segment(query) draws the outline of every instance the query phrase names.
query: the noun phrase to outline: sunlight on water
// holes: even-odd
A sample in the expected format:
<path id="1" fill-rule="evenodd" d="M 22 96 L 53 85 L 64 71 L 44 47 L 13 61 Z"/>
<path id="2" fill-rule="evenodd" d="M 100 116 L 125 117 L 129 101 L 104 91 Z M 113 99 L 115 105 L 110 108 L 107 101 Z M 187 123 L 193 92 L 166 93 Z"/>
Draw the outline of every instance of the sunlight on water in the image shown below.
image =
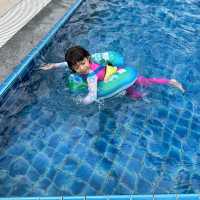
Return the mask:
<path id="1" fill-rule="evenodd" d="M 22 83 L 12 90 L 0 110 L 0 179 L 0 196 L 27 196 L 92 195 L 125 194 L 200 193 L 200 108 L 199 104 L 200 92 L 200 60 L 199 56 L 200 50 L 200 18 L 199 11 L 200 5 L 198 1 L 178 0 L 171 1 L 151 0 L 125 0 L 121 1 L 115 0 L 106 1 L 96 0 L 88 0 L 83 3 L 76 13 L 70 20 L 57 34 L 55 38 L 38 60 L 32 74 Z M 122 54 L 125 59 L 125 66 L 132 66 L 138 69 L 139 74 L 148 77 L 163 77 L 174 78 L 182 82 L 186 90 L 185 94 L 166 86 L 155 86 L 148 88 L 140 88 L 142 92 L 147 94 L 142 100 L 134 101 L 123 94 L 103 101 L 99 101 L 87 106 L 80 104 L 80 96 L 73 96 L 67 87 L 67 79 L 69 75 L 69 70 L 61 69 L 45 71 L 37 70 L 44 63 L 62 62 L 67 47 L 80 44 L 92 53 L 113 50 Z"/>

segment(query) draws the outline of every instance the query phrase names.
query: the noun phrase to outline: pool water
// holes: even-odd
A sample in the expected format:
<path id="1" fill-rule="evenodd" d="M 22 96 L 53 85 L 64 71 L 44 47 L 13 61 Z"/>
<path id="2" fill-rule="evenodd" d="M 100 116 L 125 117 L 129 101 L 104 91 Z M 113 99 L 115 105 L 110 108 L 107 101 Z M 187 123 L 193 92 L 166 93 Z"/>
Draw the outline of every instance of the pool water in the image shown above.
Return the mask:
<path id="1" fill-rule="evenodd" d="M 144 194 L 177 193 L 200 193 L 200 108 L 199 103 L 200 89 L 200 41 L 199 37 L 200 31 L 200 2 L 195 0 L 171 0 L 167 1 L 153 0 L 112 0 L 108 1 L 96 0 L 86 0 L 70 20 L 58 33 L 43 55 L 35 61 L 33 72 L 21 83 L 14 89 L 10 91 L 0 110 L 0 196 L 41 196 L 74 195 Z M 113 50 L 117 51 L 124 55 L 126 61 L 125 65 L 136 67 L 141 75 L 148 77 L 162 77 L 175 78 L 184 84 L 186 91 L 185 95 L 174 88 L 163 86 L 153 86 L 149 88 L 139 88 L 148 95 L 142 100 L 134 101 L 124 96 L 120 96 L 87 106 L 78 104 L 68 90 L 65 84 L 70 71 L 63 69 L 45 71 L 37 70 L 42 63 L 62 62 L 64 58 L 64 52 L 70 46 L 80 44 L 92 53 Z"/>

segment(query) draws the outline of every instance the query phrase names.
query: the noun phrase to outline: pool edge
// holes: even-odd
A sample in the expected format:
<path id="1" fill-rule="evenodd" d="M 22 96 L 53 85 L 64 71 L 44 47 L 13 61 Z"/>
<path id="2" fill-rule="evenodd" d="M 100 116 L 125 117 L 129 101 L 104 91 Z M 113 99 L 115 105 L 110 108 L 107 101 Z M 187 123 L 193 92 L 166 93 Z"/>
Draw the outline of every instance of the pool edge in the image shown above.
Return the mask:
<path id="1" fill-rule="evenodd" d="M 15 66 L 13 70 L 5 79 L 0 85 L 0 104 L 10 89 L 14 86 L 17 81 L 21 79 L 27 72 L 30 66 L 29 65 L 34 59 L 34 58 L 38 56 L 42 50 L 49 42 L 55 35 L 58 31 L 70 18 L 73 14 L 84 1 L 85 0 L 75 0 L 75 1 L 69 8 L 66 12 L 63 17 L 61 17 L 58 21 L 50 30 L 27 55 L 23 58 L 19 64 Z"/>
<path id="2" fill-rule="evenodd" d="M 68 196 L 42 197 L 14 197 L 4 198 L 0 198 L 0 200 L 200 200 L 200 194 L 159 194 L 157 195 L 114 195 L 96 196 Z"/>

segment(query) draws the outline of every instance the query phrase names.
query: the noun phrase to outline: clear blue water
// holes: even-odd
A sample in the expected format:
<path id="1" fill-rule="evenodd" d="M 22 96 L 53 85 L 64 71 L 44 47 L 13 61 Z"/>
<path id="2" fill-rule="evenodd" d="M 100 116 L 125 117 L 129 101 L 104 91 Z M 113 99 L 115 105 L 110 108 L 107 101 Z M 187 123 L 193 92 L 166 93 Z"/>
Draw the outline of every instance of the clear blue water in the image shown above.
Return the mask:
<path id="1" fill-rule="evenodd" d="M 80 7 L 76 13 L 65 26 L 56 36 L 56 38 L 36 62 L 32 75 L 10 92 L 5 102 L 0 108 L 0 196 L 15 196 L 80 195 L 132 194 L 173 193 L 200 193 L 200 108 L 199 104 L 200 92 L 200 38 L 200 1 L 194 0 L 131 0 L 112 0 L 108 1 L 96 0 L 88 0 Z M 110 99 L 101 104 L 94 104 L 87 106 L 79 105 L 74 102 L 65 84 L 69 72 L 62 69 L 46 71 L 37 71 L 41 63 L 56 62 L 63 61 L 65 49 L 78 43 L 88 49 L 91 53 L 115 50 L 123 54 L 126 61 L 126 65 L 135 66 L 141 75 L 149 77 L 161 77 L 175 78 L 183 83 L 187 93 L 182 94 L 175 89 L 164 86 L 156 86 L 143 90 L 149 94 L 143 100 L 135 101 L 123 96 Z"/>

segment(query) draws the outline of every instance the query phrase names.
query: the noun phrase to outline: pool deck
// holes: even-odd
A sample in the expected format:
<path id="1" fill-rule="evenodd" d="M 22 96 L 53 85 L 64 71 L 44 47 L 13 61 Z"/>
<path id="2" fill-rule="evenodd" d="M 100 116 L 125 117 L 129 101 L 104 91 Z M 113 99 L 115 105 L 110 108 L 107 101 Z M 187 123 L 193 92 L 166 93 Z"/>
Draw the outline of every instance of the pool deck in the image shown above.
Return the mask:
<path id="1" fill-rule="evenodd" d="M 16 65 L 20 63 L 20 62 L 38 43 L 49 31 L 52 27 L 64 14 L 75 1 L 76 0 L 52 0 L 49 4 L 48 0 L 43 5 L 43 9 L 33 18 L 20 30 L 0 48 L 0 85 L 4 81 L 7 76 L 11 73 Z M 0 22 L 2 22 L 3 17 L 9 13 L 14 8 L 25 0 L 10 0 L 11 4 L 10 5 L 6 4 L 2 4 L 1 8 L 6 8 L 0 10 Z"/>

